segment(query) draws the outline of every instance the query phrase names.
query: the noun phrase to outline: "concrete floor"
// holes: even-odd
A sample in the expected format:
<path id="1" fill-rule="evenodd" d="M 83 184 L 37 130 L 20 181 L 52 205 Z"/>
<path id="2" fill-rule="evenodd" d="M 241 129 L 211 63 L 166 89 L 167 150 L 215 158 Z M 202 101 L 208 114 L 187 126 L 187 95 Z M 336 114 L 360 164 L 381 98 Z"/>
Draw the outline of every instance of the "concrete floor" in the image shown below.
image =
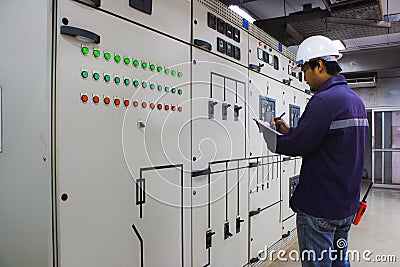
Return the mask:
<path id="1" fill-rule="evenodd" d="M 374 266 L 379 267 L 391 267 L 400 266 L 400 190 L 372 188 L 369 194 L 367 201 L 368 207 L 359 225 L 351 228 L 349 236 L 349 250 L 356 250 L 360 252 L 360 261 L 351 261 L 351 266 L 354 267 Z M 374 260 L 377 255 L 395 255 L 397 262 L 368 262 L 363 259 L 363 254 L 367 249 L 373 253 L 368 257 Z M 301 263 L 292 261 L 283 262 L 276 259 L 269 267 L 301 267 Z M 367 183 L 363 183 L 362 196 L 368 185 Z M 298 251 L 297 241 L 289 250 L 295 249 Z M 266 267 L 267 265 L 262 266 Z"/>

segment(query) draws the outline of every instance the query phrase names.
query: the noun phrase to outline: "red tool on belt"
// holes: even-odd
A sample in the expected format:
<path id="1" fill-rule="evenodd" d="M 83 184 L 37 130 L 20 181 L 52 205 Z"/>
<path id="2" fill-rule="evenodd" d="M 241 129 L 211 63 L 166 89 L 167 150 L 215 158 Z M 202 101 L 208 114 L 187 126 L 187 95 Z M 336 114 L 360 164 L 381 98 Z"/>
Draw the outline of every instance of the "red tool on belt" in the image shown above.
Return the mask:
<path id="1" fill-rule="evenodd" d="M 373 184 L 372 181 L 369 187 L 362 200 L 361 202 L 360 200 L 360 206 L 355 218 L 353 222 L 354 225 L 358 225 L 362 217 L 366 210 L 367 206 L 366 199 L 371 188 Z"/>

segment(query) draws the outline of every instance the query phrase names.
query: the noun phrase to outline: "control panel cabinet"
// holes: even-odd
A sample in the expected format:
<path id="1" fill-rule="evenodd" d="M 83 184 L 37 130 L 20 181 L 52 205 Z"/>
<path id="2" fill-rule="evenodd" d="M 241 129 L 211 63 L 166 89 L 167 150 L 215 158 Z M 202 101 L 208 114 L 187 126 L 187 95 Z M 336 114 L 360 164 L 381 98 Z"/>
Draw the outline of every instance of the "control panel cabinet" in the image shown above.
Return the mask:
<path id="1" fill-rule="evenodd" d="M 57 57 L 56 96 L 57 197 L 59 262 L 60 266 L 179 266 L 190 266 L 190 200 L 190 129 L 185 125 L 190 119 L 190 66 L 189 61 L 190 47 L 186 45 L 102 12 L 71 1 L 60 1 L 59 5 Z M 142 37 L 146 45 L 138 44 L 136 36 Z M 61 18 L 68 18 L 69 24 L 64 26 Z M 157 49 L 163 44 L 164 50 Z"/>
<path id="2" fill-rule="evenodd" d="M 192 74 L 192 167 L 192 200 L 193 258 L 194 266 L 204 266 L 209 263 L 213 266 L 233 266 L 238 264 L 245 265 L 247 261 L 247 246 L 248 181 L 246 152 L 247 138 L 246 134 L 247 116 L 246 100 L 248 87 L 246 69 L 236 64 L 225 62 L 220 58 L 194 47 L 193 51 Z"/>
<path id="3" fill-rule="evenodd" d="M 250 34 L 240 17 L 218 0 L 121 0 L 109 1 L 87 0 L 62 0 L 20 5 L 14 1 L 4 0 L 0 22 L 11 27 L 0 30 L 3 35 L 15 39 L 23 33 L 35 54 L 30 56 L 24 49 L 14 56 L 15 60 L 0 64 L 0 120 L 2 135 L 0 150 L 1 188 L 6 188 L 0 195 L 0 211 L 6 215 L 9 225 L 0 224 L 0 258 L 11 266 L 106 267 L 110 266 L 149 267 L 167 266 L 180 267 L 237 267 L 250 265 L 269 248 L 283 248 L 286 244 L 282 238 L 295 229 L 295 216 L 289 207 L 289 199 L 298 183 L 301 159 L 275 154 L 269 150 L 253 118 L 267 121 L 286 112 L 284 119 L 295 127 L 310 96 L 304 93 L 308 88 L 306 82 L 291 72 L 294 62 L 278 51 L 259 39 L 272 38 L 250 26 Z M 34 36 L 8 16 L 19 11 L 36 30 Z M 6 42 L 0 43 L 3 52 L 15 49 Z M 18 107 L 12 104 L 15 99 L 30 99 Z M 34 218 L 28 224 L 20 219 L 22 215 Z M 16 258 L 21 249 L 29 252 Z M 19 199 L 23 206 L 14 205 Z M 20 235 L 21 228 L 28 234 Z M 25 80 L 17 75 L 23 72 Z M 16 64 L 25 60 L 27 65 Z"/>

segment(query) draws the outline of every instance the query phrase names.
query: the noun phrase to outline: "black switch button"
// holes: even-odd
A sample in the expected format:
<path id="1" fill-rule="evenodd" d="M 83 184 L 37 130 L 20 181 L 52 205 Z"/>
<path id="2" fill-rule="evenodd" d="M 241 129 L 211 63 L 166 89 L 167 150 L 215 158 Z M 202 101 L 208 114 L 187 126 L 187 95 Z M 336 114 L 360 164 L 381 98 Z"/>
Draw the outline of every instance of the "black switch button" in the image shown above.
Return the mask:
<path id="1" fill-rule="evenodd" d="M 279 60 L 278 56 L 274 55 L 273 60 L 273 66 L 275 70 L 279 70 Z"/>
<path id="2" fill-rule="evenodd" d="M 233 38 L 236 42 L 240 43 L 240 30 L 236 28 L 233 28 Z"/>
<path id="3" fill-rule="evenodd" d="M 208 26 L 209 27 L 215 30 L 216 30 L 217 26 L 217 19 L 215 15 L 209 12 L 208 12 L 207 16 Z"/>
<path id="4" fill-rule="evenodd" d="M 241 52 L 239 47 L 235 46 L 234 49 L 234 58 L 238 60 L 242 59 L 241 58 Z"/>
<path id="5" fill-rule="evenodd" d="M 226 25 L 225 21 L 221 20 L 223 19 L 217 18 L 217 28 L 218 32 L 219 32 L 225 35 L 226 31 Z"/>
<path id="6" fill-rule="evenodd" d="M 234 47 L 231 43 L 227 42 L 226 43 L 226 55 L 231 56 L 229 57 L 233 57 L 234 55 Z"/>
<path id="7" fill-rule="evenodd" d="M 217 40 L 217 50 L 220 52 L 225 54 L 226 50 L 226 42 L 222 39 L 218 37 Z"/>
<path id="8" fill-rule="evenodd" d="M 263 52 L 263 61 L 266 63 L 270 64 L 269 60 L 269 56 L 268 52 L 264 51 Z"/>
<path id="9" fill-rule="evenodd" d="M 233 37 L 233 26 L 227 23 L 226 24 L 226 36 L 232 39 Z"/>

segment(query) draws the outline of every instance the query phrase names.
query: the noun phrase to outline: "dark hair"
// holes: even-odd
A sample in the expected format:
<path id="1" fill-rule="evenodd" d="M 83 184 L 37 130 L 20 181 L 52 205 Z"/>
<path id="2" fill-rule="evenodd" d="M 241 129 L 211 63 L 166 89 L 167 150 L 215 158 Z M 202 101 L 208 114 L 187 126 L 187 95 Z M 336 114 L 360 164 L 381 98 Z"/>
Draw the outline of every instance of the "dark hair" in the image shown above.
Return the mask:
<path id="1" fill-rule="evenodd" d="M 328 61 L 321 59 L 316 59 L 308 62 L 311 68 L 311 69 L 315 69 L 316 66 L 318 66 L 318 60 L 321 60 L 326 67 L 327 73 L 331 75 L 336 75 L 342 71 L 342 69 L 336 61 Z"/>

